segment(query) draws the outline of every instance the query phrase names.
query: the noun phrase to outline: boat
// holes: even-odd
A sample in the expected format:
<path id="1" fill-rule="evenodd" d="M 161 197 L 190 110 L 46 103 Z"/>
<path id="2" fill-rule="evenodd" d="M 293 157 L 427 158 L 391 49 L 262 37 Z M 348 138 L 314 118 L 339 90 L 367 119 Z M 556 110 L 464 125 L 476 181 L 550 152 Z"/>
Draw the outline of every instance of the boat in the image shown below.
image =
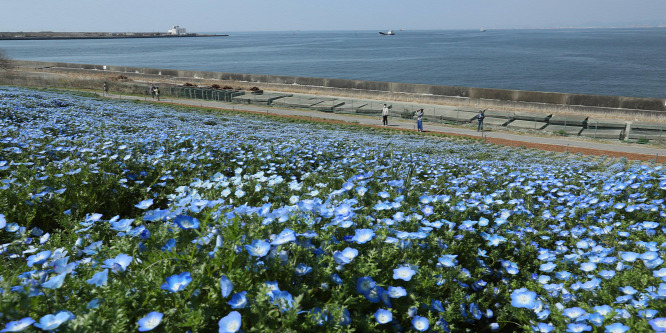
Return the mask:
<path id="1" fill-rule="evenodd" d="M 486 32 L 486 29 L 485 28 L 481 28 L 480 31 L 481 32 Z"/>
<path id="2" fill-rule="evenodd" d="M 391 31 L 393 30 L 388 30 L 388 32 L 379 32 L 380 35 L 395 35 L 395 32 Z"/>

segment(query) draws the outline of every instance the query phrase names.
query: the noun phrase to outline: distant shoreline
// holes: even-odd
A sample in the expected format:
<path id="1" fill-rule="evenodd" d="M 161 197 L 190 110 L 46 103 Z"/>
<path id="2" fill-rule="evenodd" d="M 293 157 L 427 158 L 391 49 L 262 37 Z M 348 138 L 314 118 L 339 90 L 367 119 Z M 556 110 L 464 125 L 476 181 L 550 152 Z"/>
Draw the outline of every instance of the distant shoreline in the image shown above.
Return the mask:
<path id="1" fill-rule="evenodd" d="M 81 39 L 116 39 L 139 38 L 173 38 L 196 37 L 225 37 L 230 36 L 227 34 L 202 34 L 192 33 L 176 35 L 161 33 L 107 33 L 85 32 L 27 32 L 0 32 L 0 40 L 58 40 Z"/>

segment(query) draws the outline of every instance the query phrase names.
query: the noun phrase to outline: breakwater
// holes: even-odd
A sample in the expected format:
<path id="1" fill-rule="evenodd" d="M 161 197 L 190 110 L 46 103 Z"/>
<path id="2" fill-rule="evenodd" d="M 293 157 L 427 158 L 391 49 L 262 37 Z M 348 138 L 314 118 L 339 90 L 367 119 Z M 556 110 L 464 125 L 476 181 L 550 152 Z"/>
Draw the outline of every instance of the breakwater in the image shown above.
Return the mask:
<path id="1" fill-rule="evenodd" d="M 268 90 L 360 98 L 367 98 L 435 104 L 467 106 L 505 110 L 579 114 L 590 114 L 625 119 L 639 118 L 666 121 L 666 99 L 560 93 L 496 89 L 387 82 L 267 75 L 180 70 L 87 64 L 27 61 L 14 61 L 17 70 L 66 75 L 72 78 L 107 80 L 120 75 L 135 80 L 147 82 L 160 82 L 166 84 L 182 84 L 188 82 L 207 85 L 215 84 L 251 85 Z M 95 81 L 90 87 L 97 89 L 101 85 Z"/>
<path id="2" fill-rule="evenodd" d="M 189 33 L 177 35 L 173 35 L 164 33 L 113 33 L 91 32 L 80 33 L 70 32 L 61 33 L 55 32 L 36 32 L 26 33 L 4 32 L 0 32 L 0 40 L 59 40 L 82 39 L 116 39 L 139 38 L 168 38 L 191 37 L 225 37 L 229 35 L 225 34 L 205 34 Z"/>

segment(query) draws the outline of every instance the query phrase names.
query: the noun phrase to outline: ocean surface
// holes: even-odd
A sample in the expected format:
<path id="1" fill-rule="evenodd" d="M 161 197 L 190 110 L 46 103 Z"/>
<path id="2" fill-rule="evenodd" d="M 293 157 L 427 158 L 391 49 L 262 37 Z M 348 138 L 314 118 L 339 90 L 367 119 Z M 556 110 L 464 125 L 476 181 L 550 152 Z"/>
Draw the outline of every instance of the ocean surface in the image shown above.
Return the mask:
<path id="1" fill-rule="evenodd" d="M 666 98 L 666 27 L 639 29 L 490 30 L 486 31 L 397 31 L 395 36 L 380 36 L 377 31 L 293 32 L 231 32 L 229 37 L 80 40 L 1 41 L 0 46 L 13 59 L 208 71 L 367 80 L 538 91 Z"/>

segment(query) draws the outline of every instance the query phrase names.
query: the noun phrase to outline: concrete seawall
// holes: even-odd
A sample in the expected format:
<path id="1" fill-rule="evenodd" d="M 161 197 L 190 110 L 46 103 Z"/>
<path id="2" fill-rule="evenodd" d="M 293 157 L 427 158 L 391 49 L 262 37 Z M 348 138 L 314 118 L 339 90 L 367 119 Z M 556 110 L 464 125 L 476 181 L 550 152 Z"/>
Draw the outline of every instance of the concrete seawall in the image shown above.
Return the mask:
<path id="1" fill-rule="evenodd" d="M 69 63 L 25 61 L 14 61 L 16 67 L 20 69 L 85 76 L 106 77 L 124 75 L 134 80 L 178 84 L 189 82 L 196 84 L 207 84 L 252 85 L 267 90 L 361 98 L 374 98 L 380 100 L 391 100 L 435 104 L 467 106 L 505 110 L 593 115 L 625 119 L 639 118 L 666 121 L 666 99 L 560 93 L 432 85 L 388 82 L 267 75 L 196 71 Z M 96 82 L 94 87 L 100 86 Z"/>

